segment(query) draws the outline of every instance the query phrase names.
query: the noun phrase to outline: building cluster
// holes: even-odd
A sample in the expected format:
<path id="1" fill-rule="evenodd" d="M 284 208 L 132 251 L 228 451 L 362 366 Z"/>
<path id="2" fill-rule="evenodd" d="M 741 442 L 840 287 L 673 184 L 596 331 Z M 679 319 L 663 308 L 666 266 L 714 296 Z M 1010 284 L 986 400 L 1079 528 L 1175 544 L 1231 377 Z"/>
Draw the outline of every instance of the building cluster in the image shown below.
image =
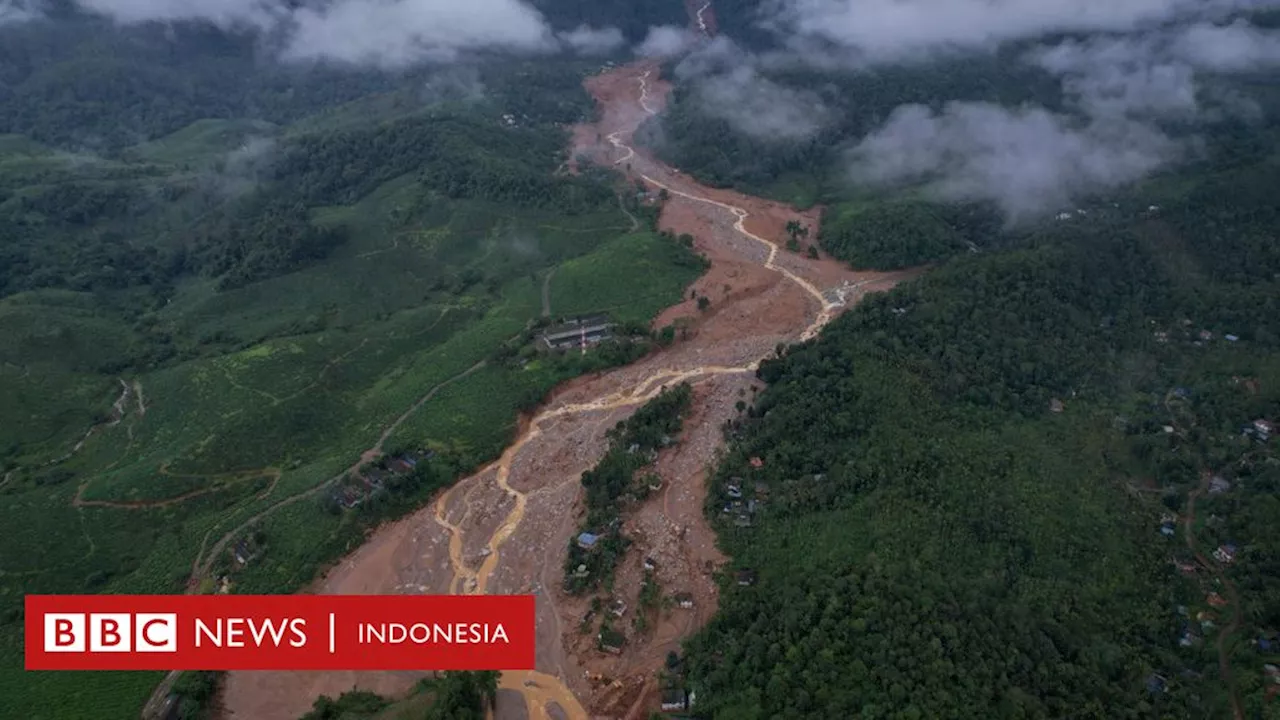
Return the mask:
<path id="1" fill-rule="evenodd" d="M 351 509 L 360 505 L 373 495 L 385 488 L 388 481 L 393 477 L 404 477 L 414 472 L 418 464 L 430 460 L 436 454 L 431 451 L 413 451 L 396 456 L 385 462 L 385 466 L 377 465 L 363 469 L 353 476 L 349 476 L 336 486 L 333 492 L 333 497 L 341 508 Z"/>

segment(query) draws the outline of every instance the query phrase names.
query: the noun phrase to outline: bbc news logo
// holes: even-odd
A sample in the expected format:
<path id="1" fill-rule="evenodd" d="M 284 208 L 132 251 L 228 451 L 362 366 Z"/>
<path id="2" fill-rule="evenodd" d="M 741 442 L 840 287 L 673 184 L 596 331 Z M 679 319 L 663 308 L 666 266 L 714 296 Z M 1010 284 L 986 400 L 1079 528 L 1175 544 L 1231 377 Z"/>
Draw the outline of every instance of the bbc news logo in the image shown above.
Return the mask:
<path id="1" fill-rule="evenodd" d="M 83 614 L 49 613 L 44 615 L 44 651 L 49 653 L 64 652 L 155 652 L 177 653 L 177 613 L 93 613 Z"/>
<path id="2" fill-rule="evenodd" d="M 535 666 L 535 608 L 533 596 L 239 596 L 126 596 L 122 595 L 30 596 L 25 597 L 25 668 L 29 670 L 527 670 Z"/>

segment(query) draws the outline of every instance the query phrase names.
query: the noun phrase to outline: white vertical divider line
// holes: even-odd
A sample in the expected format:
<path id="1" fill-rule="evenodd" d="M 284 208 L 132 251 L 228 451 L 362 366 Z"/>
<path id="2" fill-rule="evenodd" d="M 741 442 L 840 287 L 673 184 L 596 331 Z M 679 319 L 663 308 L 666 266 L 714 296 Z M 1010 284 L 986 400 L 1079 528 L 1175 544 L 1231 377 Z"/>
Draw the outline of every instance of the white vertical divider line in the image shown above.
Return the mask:
<path id="1" fill-rule="evenodd" d="M 329 614 L 329 650 L 330 654 L 335 654 L 335 615 L 331 611 Z"/>

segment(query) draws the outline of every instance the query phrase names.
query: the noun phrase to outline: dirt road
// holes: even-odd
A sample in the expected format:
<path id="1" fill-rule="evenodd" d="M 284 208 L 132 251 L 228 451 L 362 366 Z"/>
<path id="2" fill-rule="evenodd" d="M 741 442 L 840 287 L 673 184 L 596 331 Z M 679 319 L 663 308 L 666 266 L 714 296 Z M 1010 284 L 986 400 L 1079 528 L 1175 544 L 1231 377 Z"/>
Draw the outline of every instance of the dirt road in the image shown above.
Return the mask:
<path id="1" fill-rule="evenodd" d="M 684 330 L 680 341 L 629 366 L 574 380 L 556 391 L 537 415 L 523 421 L 516 440 L 496 462 L 456 484 L 429 507 L 380 529 L 312 589 L 319 593 L 533 593 L 538 599 L 537 672 L 505 672 L 500 680 L 504 698 L 523 697 L 525 708 L 498 705 L 497 717 L 566 718 L 621 717 L 653 709 L 654 677 L 666 653 L 714 614 L 718 594 L 710 573 L 723 562 L 703 513 L 705 471 L 721 443 L 720 427 L 737 413 L 735 403 L 759 389 L 753 372 L 778 344 L 807 339 L 865 293 L 886 289 L 912 274 L 855 273 L 828 259 L 811 260 L 777 248 L 787 220 L 799 220 L 816 233 L 818 215 L 724 190 L 704 188 L 631 147 L 631 135 L 646 117 L 660 111 L 668 86 L 657 79 L 655 64 L 638 63 L 589 79 L 586 85 L 601 105 L 603 118 L 597 125 L 575 129 L 576 151 L 601 164 L 624 166 L 631 177 L 668 192 L 660 226 L 695 236 L 695 247 L 712 261 L 711 269 L 692 288 L 711 303 L 702 310 L 691 299 L 665 311 L 654 324 L 680 323 Z M 667 386 L 685 381 L 695 385 L 695 408 L 677 444 L 661 454 L 656 466 L 667 487 L 631 513 L 623 526 L 635 543 L 616 573 L 615 594 L 636 605 L 642 557 L 656 557 L 663 593 L 690 592 L 696 599 L 694 609 L 667 612 L 647 634 L 628 630 L 628 646 L 619 656 L 596 652 L 593 637 L 578 632 L 590 600 L 566 596 L 560 588 L 565 551 L 581 512 L 579 479 L 606 451 L 605 431 Z M 335 696 L 354 687 L 392 695 L 408 690 L 420 675 L 409 673 L 231 673 L 222 696 L 227 717 L 269 720 L 301 716 L 319 693 Z"/>

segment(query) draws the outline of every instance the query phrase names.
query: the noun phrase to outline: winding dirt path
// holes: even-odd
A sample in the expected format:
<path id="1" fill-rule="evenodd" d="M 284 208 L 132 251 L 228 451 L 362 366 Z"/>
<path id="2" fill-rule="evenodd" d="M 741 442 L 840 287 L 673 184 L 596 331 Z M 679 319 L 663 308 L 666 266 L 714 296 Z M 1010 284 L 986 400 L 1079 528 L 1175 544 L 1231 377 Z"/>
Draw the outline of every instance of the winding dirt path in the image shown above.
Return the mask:
<path id="1" fill-rule="evenodd" d="M 541 316 L 548 319 L 551 315 L 550 284 L 557 268 L 553 266 L 544 277 L 541 288 Z"/>

